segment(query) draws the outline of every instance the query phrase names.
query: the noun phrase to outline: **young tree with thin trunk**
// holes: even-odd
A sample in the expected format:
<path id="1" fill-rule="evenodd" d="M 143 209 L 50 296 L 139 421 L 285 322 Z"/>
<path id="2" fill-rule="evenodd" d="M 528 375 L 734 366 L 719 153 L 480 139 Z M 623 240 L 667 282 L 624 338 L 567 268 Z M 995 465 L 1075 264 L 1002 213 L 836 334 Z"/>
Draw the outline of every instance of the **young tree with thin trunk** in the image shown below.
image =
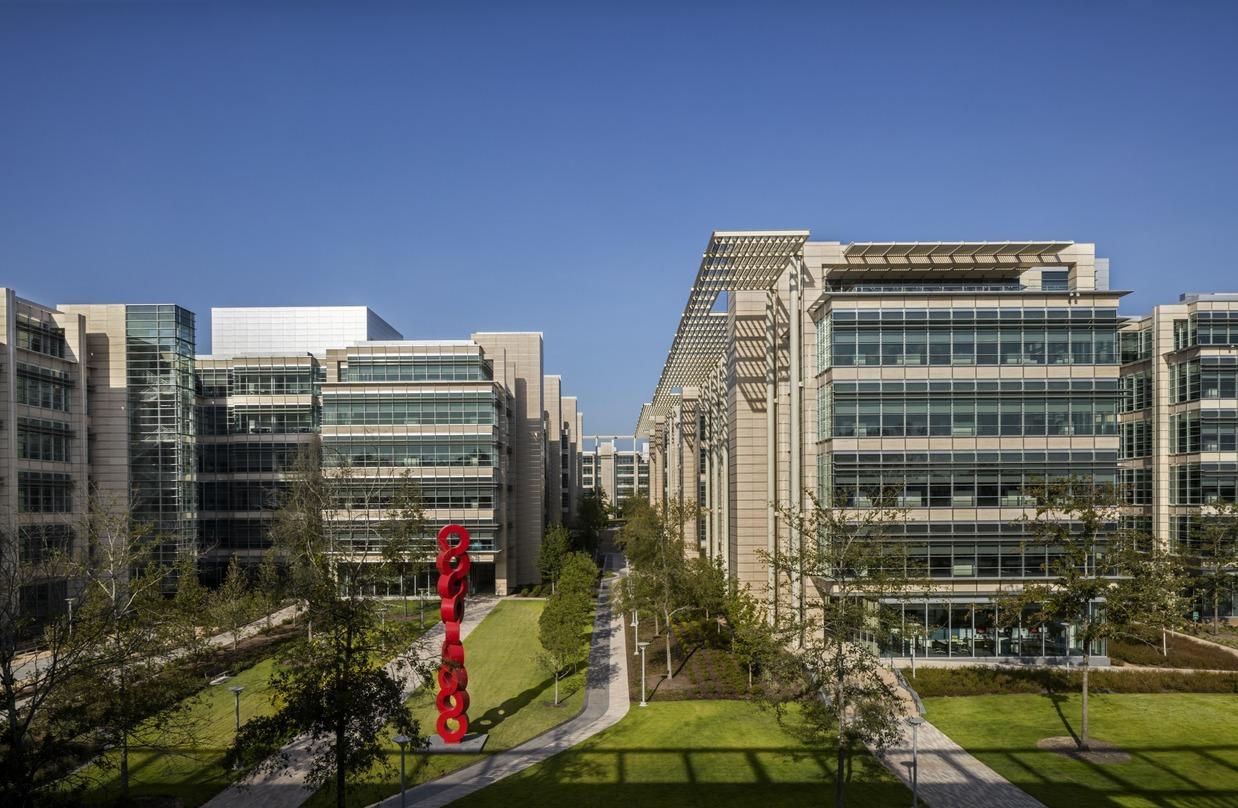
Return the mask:
<path id="1" fill-rule="evenodd" d="M 551 582 L 553 595 L 565 561 L 571 550 L 571 539 L 570 532 L 561 524 L 556 523 L 550 527 L 543 537 L 539 550 L 538 561 L 539 572 L 543 582 Z"/>
<path id="2" fill-rule="evenodd" d="M 1113 486 L 1086 478 L 1070 477 L 1030 486 L 1025 493 L 1035 501 L 1035 512 L 1022 520 L 1031 534 L 1026 545 L 1052 551 L 1045 570 L 1046 582 L 1025 584 L 1022 590 L 999 599 L 999 612 L 1014 620 L 1026 609 L 1033 609 L 1033 621 L 1043 624 L 1054 622 L 1071 627 L 1081 650 L 1079 667 L 1082 681 L 1081 729 L 1076 743 L 1081 751 L 1089 749 L 1089 694 L 1091 657 L 1103 641 L 1130 633 L 1133 620 L 1144 611 L 1146 592 L 1142 581 L 1124 571 L 1116 527 L 1121 503 Z M 1106 607 L 1105 602 L 1111 600 L 1115 606 Z"/>
<path id="3" fill-rule="evenodd" d="M 539 641 L 543 650 L 541 661 L 554 678 L 554 706 L 559 704 L 559 684 L 562 672 L 582 659 L 585 644 L 584 629 L 591 610 L 591 602 L 588 595 L 564 588 L 549 599 L 539 619 Z"/>
<path id="4" fill-rule="evenodd" d="M 673 678 L 672 648 L 673 618 L 677 613 L 691 607 L 686 583 L 687 569 L 684 533 L 685 525 L 699 517 L 701 510 L 694 502 L 684 502 L 674 497 L 657 510 L 647 504 L 633 508 L 628 515 L 628 520 L 619 532 L 618 541 L 633 567 L 633 586 L 642 593 L 641 599 L 655 611 L 655 630 L 659 616 L 664 630 L 665 653 L 668 679 Z"/>
<path id="5" fill-rule="evenodd" d="M 889 634 L 892 615 L 882 601 L 903 596 L 910 586 L 904 550 L 890 535 L 890 526 L 904 518 L 889 496 L 874 496 L 872 508 L 840 508 L 818 500 L 811 491 L 804 492 L 812 507 L 780 510 L 782 517 L 801 537 L 797 547 L 780 550 L 768 559 L 783 581 L 810 580 L 816 589 L 797 610 L 783 610 L 771 641 L 787 652 L 770 657 L 779 686 L 768 696 L 780 707 L 793 700 L 819 739 L 834 743 L 836 761 L 834 805 L 844 807 L 850 755 L 865 745 L 881 748 L 901 737 L 900 698 L 893 680 L 887 679 L 872 637 Z"/>
<path id="6" fill-rule="evenodd" d="M 293 595 L 305 600 L 315 639 L 291 643 L 271 681 L 274 714 L 250 720 L 242 729 L 234 754 L 264 770 L 281 770 L 287 763 L 281 756 L 267 755 L 292 735 L 304 736 L 311 762 L 308 783 L 331 786 L 339 808 L 346 804 L 348 778 L 378 762 L 388 766 L 380 732 L 387 724 L 415 739 L 419 726 L 404 701 L 402 682 L 383 665 L 387 643 L 370 592 L 390 583 L 392 574 L 423 550 L 420 501 L 413 481 L 406 476 L 392 481 L 349 466 L 342 457 L 321 454 L 316 447 L 297 457 L 291 482 L 275 518 L 272 537 L 289 566 Z M 397 674 L 418 663 L 412 647 L 391 660 Z"/>
<path id="7" fill-rule="evenodd" d="M 1195 556 L 1196 578 L 1196 589 L 1202 599 L 1211 606 L 1213 634 L 1219 633 L 1221 605 L 1224 601 L 1232 597 L 1238 580 L 1238 503 L 1217 502 L 1209 505 L 1209 511 L 1199 517 L 1200 523 L 1196 532 L 1197 544 Z"/>
<path id="8" fill-rule="evenodd" d="M 210 594 L 208 601 L 208 609 L 216 626 L 230 634 L 233 652 L 238 648 L 241 630 L 247 625 L 256 611 L 254 598 L 245 573 L 235 555 L 230 558 L 224 579 L 220 586 Z"/>
<path id="9" fill-rule="evenodd" d="M 754 687 L 754 674 L 772 662 L 779 652 L 775 633 L 771 630 L 767 611 L 763 603 L 752 594 L 749 586 L 745 585 L 728 593 L 722 609 L 731 635 L 731 649 L 734 656 L 746 669 L 749 691 Z"/>

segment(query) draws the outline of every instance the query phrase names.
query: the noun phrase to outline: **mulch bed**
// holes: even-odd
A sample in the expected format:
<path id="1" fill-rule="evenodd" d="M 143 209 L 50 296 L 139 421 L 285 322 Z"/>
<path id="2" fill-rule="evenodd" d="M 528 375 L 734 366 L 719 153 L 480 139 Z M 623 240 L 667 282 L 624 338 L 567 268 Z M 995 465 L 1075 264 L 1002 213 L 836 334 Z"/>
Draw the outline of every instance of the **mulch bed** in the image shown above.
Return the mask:
<path id="1" fill-rule="evenodd" d="M 1049 738 L 1045 738 L 1037 742 L 1037 748 L 1066 756 L 1076 760 L 1101 765 L 1117 765 L 1129 763 L 1132 756 L 1115 745 L 1102 741 L 1090 740 L 1086 751 L 1079 749 L 1075 738 L 1068 736 L 1055 736 Z"/>
<path id="2" fill-rule="evenodd" d="M 651 619 L 643 619 L 640 628 L 641 640 L 651 642 L 646 651 L 647 688 L 649 700 L 742 699 L 752 698 L 752 694 L 747 688 L 747 675 L 730 653 L 713 620 L 694 620 L 679 622 L 671 635 L 673 677 L 667 679 L 665 649 L 666 630 L 663 625 L 659 634 L 653 636 Z M 641 693 L 641 667 L 639 654 L 634 655 L 634 632 L 628 623 L 625 629 L 631 699 L 639 701 Z"/>

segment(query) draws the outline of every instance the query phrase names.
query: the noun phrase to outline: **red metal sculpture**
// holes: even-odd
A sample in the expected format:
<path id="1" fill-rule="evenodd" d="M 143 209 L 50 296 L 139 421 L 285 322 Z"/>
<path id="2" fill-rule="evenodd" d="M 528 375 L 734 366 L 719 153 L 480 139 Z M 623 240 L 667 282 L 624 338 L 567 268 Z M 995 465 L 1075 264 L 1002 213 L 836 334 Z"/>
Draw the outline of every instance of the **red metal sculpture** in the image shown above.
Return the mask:
<path id="1" fill-rule="evenodd" d="M 445 637 L 442 647 L 442 662 L 437 674 L 438 691 L 435 702 L 439 713 L 436 726 L 437 733 L 445 744 L 458 744 L 467 733 L 469 724 L 467 713 L 469 698 L 467 691 L 468 676 L 464 664 L 464 651 L 460 636 L 460 627 L 464 617 L 470 559 L 467 550 L 471 539 L 466 528 L 453 524 L 445 527 L 438 533 L 437 542 L 440 551 L 435 562 L 439 576 L 437 590 L 441 598 L 440 612 L 445 631 Z M 453 536 L 459 540 L 456 544 L 450 544 Z"/>

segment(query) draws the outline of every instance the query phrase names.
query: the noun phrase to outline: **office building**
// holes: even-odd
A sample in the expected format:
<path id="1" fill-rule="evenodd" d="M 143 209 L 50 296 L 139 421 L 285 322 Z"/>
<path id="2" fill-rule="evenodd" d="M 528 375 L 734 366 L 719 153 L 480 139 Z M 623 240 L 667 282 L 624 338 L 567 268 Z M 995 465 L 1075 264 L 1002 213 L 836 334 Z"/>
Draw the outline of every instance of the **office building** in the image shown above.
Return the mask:
<path id="1" fill-rule="evenodd" d="M 581 456 L 581 489 L 587 493 L 604 493 L 607 502 L 619 509 L 627 499 L 634 496 L 648 497 L 650 476 L 648 441 L 630 436 L 585 436 Z"/>
<path id="2" fill-rule="evenodd" d="M 1123 394 L 1119 425 L 1121 440 L 1121 473 L 1126 505 L 1124 518 L 1129 526 L 1169 542 L 1174 549 L 1191 557 L 1199 552 L 1200 529 L 1217 503 L 1238 503 L 1238 294 L 1184 294 L 1178 303 L 1156 306 L 1150 315 L 1128 319 L 1120 334 Z M 1236 617 L 1234 588 L 1221 604 L 1222 617 Z M 1199 603 L 1200 617 L 1211 618 L 1212 603 Z"/>
<path id="3" fill-rule="evenodd" d="M 807 231 L 714 232 L 708 244 L 652 401 L 642 408 L 636 434 L 650 437 L 651 500 L 699 502 L 708 511 L 684 533 L 705 555 L 719 559 L 732 577 L 764 596 L 775 613 L 816 595 L 810 582 L 776 580 L 762 553 L 793 550 L 802 540 L 775 510 L 808 508 L 805 490 L 834 505 L 865 509 L 879 490 L 895 490 L 907 519 L 894 530 L 906 547 L 912 574 L 930 579 L 933 587 L 900 607 L 929 631 L 921 655 L 966 658 L 1002 656 L 1058 657 L 1080 650 L 1069 625 L 998 627 L 993 595 L 1045 576 L 1046 548 L 1025 544 L 1028 532 L 1017 520 L 1031 511 L 1026 489 L 1034 480 L 1073 474 L 1116 483 L 1118 474 L 1120 369 L 1117 347 L 1119 292 L 1109 290 L 1108 262 L 1095 256 L 1093 245 L 1062 241 L 981 243 L 868 243 L 812 242 Z M 907 654 L 910 646 L 897 642 L 887 653 Z"/>
<path id="4" fill-rule="evenodd" d="M 171 565 L 181 553 L 196 554 L 198 505 L 196 401 L 194 367 L 195 314 L 177 305 L 88 304 L 59 306 L 59 311 L 83 317 L 86 337 L 89 414 L 89 442 L 90 484 L 104 509 L 127 513 L 133 524 L 151 528 L 160 539 L 158 560 Z"/>
<path id="5" fill-rule="evenodd" d="M 322 357 L 328 348 L 350 345 L 358 342 L 402 339 L 402 335 L 367 306 L 324 306 L 320 307 L 241 307 L 211 308 L 212 355 L 231 356 L 263 354 L 284 355 L 310 353 Z"/>
<path id="6" fill-rule="evenodd" d="M 6 592 L 6 597 L 17 596 L 24 611 L 38 618 L 65 611 L 68 598 L 76 594 L 71 583 L 49 563 L 60 555 L 79 555 L 85 549 L 88 496 L 86 333 L 83 316 L 65 313 L 18 297 L 13 289 L 0 289 L 4 299 L 0 314 L 0 398 L 5 408 L 0 420 L 0 519 L 0 540 L 7 543 L 2 556 L 4 564 L 38 565 L 43 577 L 22 582 L 20 592 Z"/>

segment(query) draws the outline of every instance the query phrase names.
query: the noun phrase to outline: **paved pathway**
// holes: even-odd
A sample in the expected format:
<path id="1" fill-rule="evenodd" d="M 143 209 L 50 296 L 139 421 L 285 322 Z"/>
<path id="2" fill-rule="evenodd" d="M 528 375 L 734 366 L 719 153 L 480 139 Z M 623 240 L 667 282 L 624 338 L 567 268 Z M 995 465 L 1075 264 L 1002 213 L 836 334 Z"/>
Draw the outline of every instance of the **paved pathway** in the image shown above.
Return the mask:
<path id="1" fill-rule="evenodd" d="M 918 729 L 919 793 L 921 802 L 935 808 L 1046 808 L 1043 804 L 1022 791 L 966 751 L 930 723 L 925 722 Z M 905 726 L 905 735 L 900 743 L 877 755 L 886 767 L 892 771 L 910 788 L 911 784 L 911 729 Z"/>
<path id="2" fill-rule="evenodd" d="M 206 804 L 206 808 L 297 808 L 315 792 L 304 785 L 310 766 L 306 752 L 311 742 L 307 734 L 296 738 L 277 753 L 287 757 L 286 764 L 274 771 L 266 771 L 251 775 L 222 791 Z M 498 601 L 494 598 L 475 597 L 469 599 L 465 619 L 461 626 L 461 638 L 466 637 L 489 613 Z M 399 676 L 406 699 L 422 682 L 420 675 L 410 666 L 399 666 L 394 661 L 386 666 L 387 671 Z M 432 657 L 438 657 L 444 629 L 442 623 L 438 623 L 423 635 L 425 641 L 419 641 L 424 653 Z"/>
<path id="3" fill-rule="evenodd" d="M 446 805 L 574 746 L 618 722 L 629 710 L 628 675 L 623 630 L 623 612 L 613 609 L 610 589 L 620 579 L 616 577 L 602 580 L 588 664 L 587 684 L 582 711 L 578 716 L 514 748 L 490 755 L 483 760 L 406 791 L 407 804 L 421 808 L 436 808 Z M 401 795 L 397 794 L 377 804 L 381 808 L 399 808 Z M 608 553 L 605 568 L 617 570 L 621 557 Z"/>

